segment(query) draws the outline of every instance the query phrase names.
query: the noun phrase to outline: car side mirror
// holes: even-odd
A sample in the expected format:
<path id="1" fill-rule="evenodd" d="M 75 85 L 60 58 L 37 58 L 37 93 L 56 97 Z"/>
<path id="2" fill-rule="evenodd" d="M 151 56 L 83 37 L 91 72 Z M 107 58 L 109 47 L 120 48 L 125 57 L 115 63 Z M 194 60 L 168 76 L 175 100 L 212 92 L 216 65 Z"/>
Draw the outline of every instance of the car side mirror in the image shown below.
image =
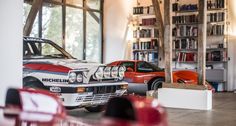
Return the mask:
<path id="1" fill-rule="evenodd" d="M 129 67 L 128 67 L 126 71 L 127 72 L 134 72 L 133 68 Z"/>

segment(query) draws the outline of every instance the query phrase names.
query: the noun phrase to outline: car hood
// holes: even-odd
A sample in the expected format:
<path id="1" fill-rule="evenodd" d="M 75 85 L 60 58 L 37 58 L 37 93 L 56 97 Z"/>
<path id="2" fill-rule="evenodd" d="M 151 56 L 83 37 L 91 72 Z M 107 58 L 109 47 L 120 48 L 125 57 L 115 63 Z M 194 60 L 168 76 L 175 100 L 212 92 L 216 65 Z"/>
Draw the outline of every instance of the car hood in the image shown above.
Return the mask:
<path id="1" fill-rule="evenodd" d="M 39 66 L 42 65 L 50 65 L 52 67 L 60 67 L 65 69 L 66 67 L 69 70 L 86 69 L 90 69 L 97 68 L 99 66 L 105 66 L 102 64 L 91 62 L 83 61 L 75 59 L 31 59 L 29 60 L 24 60 L 23 64 L 25 65 L 23 66 L 26 66 L 30 64 L 34 64 Z M 53 68 L 48 68 L 51 69 Z M 42 68 L 41 66 L 40 68 Z"/>

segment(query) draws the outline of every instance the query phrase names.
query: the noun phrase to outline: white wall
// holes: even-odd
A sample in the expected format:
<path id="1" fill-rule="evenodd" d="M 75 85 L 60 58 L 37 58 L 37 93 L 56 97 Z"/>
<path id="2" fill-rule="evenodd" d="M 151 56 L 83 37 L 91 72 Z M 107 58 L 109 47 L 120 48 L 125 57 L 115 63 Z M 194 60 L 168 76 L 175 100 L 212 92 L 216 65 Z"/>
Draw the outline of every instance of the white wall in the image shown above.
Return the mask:
<path id="1" fill-rule="evenodd" d="M 105 0 L 104 3 L 104 63 L 108 63 L 116 60 L 125 59 L 129 59 L 131 54 L 130 49 L 129 51 L 131 44 L 127 42 L 131 37 L 129 33 L 130 33 L 130 29 L 128 26 L 128 18 L 132 15 L 132 11 L 133 3 L 136 0 Z"/>
<path id="2" fill-rule="evenodd" d="M 0 0 L 0 18 L 1 16 L 0 25 L 0 44 L 1 42 L 0 51 L 0 58 L 1 56 L 0 67 L 0 105 L 4 105 L 5 99 L 5 94 L 8 87 L 21 87 L 22 83 L 22 34 L 23 27 L 22 29 L 23 13 L 23 0 Z"/>
<path id="3" fill-rule="evenodd" d="M 228 0 L 228 19 L 230 23 L 229 27 L 228 36 L 229 34 L 228 45 L 228 57 L 231 59 L 228 62 L 228 81 L 227 90 L 230 91 L 236 90 L 236 66 L 235 68 L 236 60 L 236 55 L 235 51 L 236 45 L 236 21 L 235 23 L 236 17 L 236 7 L 235 9 L 236 1 L 234 0 Z"/>

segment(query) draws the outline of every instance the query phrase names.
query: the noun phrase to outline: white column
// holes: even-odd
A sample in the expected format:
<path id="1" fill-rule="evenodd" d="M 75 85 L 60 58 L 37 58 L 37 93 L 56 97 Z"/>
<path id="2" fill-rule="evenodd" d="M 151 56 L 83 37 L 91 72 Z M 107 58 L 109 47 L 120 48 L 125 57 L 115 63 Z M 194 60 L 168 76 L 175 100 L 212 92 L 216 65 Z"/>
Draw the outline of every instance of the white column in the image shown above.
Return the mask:
<path id="1" fill-rule="evenodd" d="M 0 45 L 0 58 L 1 56 L 0 65 L 0 105 L 4 105 L 5 100 L 5 96 L 7 88 L 12 87 L 21 87 L 22 85 L 22 48 L 23 22 L 23 0 L 0 0 Z"/>

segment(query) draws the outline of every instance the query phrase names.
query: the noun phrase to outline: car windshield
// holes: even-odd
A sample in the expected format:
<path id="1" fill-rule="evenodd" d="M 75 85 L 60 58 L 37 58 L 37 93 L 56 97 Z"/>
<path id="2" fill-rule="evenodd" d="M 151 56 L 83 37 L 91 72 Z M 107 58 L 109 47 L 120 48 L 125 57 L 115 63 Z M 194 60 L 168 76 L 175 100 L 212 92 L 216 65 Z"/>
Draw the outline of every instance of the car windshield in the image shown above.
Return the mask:
<path id="1" fill-rule="evenodd" d="M 162 71 L 164 70 L 155 65 L 147 62 L 141 61 L 143 62 L 138 62 L 137 65 L 137 71 L 140 72 L 153 72 Z"/>
<path id="2" fill-rule="evenodd" d="M 24 59 L 48 59 L 53 58 L 68 59 L 73 58 L 73 57 L 62 49 L 62 48 L 51 42 L 43 41 L 24 41 L 23 50 L 23 55 Z"/>

